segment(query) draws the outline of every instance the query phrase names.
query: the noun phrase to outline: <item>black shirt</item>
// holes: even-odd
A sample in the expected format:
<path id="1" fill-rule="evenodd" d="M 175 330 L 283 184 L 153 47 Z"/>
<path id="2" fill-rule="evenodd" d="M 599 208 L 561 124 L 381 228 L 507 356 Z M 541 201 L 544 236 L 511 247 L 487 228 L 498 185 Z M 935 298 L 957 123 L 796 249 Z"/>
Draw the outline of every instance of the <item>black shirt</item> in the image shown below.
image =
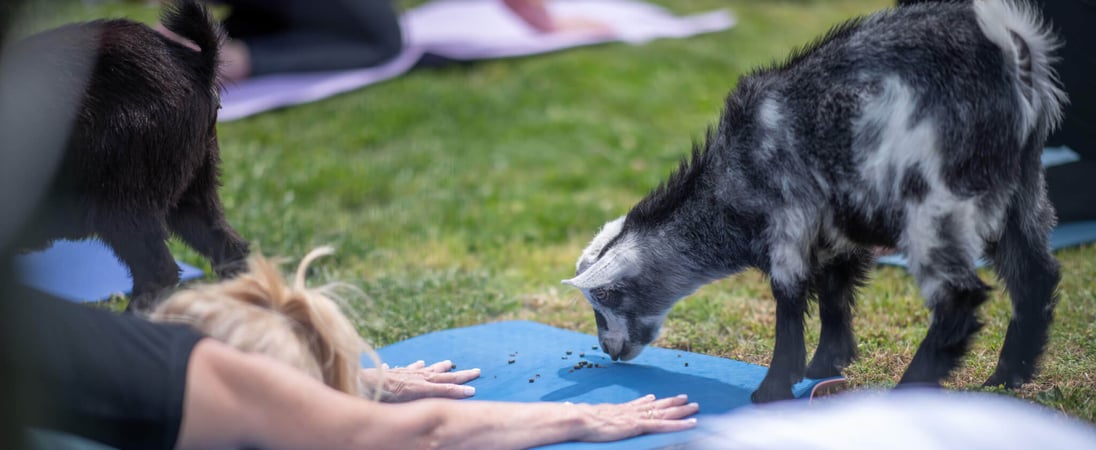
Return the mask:
<path id="1" fill-rule="evenodd" d="M 117 448 L 166 449 L 175 447 L 182 417 L 187 366 L 191 350 L 203 336 L 187 326 L 152 323 L 136 317 L 69 303 L 43 294 L 21 289 L 5 283 L 8 291 L 0 303 L 1 336 L 0 357 L 4 388 L 11 397 L 0 402 L 6 405 L 9 424 L 71 433 Z"/>

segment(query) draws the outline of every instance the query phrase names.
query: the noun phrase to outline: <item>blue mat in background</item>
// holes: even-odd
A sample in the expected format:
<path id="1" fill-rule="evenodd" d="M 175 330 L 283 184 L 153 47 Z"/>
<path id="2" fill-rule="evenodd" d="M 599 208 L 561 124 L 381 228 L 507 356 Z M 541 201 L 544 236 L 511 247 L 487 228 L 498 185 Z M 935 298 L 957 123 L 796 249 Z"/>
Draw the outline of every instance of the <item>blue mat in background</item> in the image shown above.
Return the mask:
<path id="1" fill-rule="evenodd" d="M 1050 250 L 1057 250 L 1080 245 L 1096 241 L 1096 221 L 1083 221 L 1068 223 L 1059 223 L 1053 232 L 1050 239 Z M 1041 158 L 1042 165 L 1047 168 L 1079 161 L 1081 157 L 1069 147 L 1049 147 L 1044 149 Z M 901 254 L 892 254 L 881 257 L 877 260 L 878 264 L 903 267 L 908 266 L 907 258 Z M 983 259 L 979 259 L 976 264 L 979 268 L 987 266 L 987 262 Z"/>
<path id="2" fill-rule="evenodd" d="M 1069 222 L 1059 224 L 1052 232 L 1050 239 L 1050 249 L 1057 250 L 1072 247 L 1092 242 L 1096 242 L 1096 221 L 1082 221 L 1080 222 Z M 879 258 L 877 264 L 903 267 L 907 267 L 907 258 L 901 254 L 891 254 Z M 987 265 L 986 260 L 981 259 L 977 261 L 977 267 L 983 267 Z"/>
<path id="3" fill-rule="evenodd" d="M 635 359 L 626 363 L 614 363 L 599 349 L 596 337 L 528 321 L 506 321 L 429 333 L 378 349 L 382 361 L 392 366 L 405 366 L 420 359 L 430 363 L 450 359 L 461 369 L 481 368 L 481 376 L 468 384 L 476 388 L 475 400 L 527 402 L 550 401 L 554 402 L 621 403 L 648 394 L 664 397 L 685 394 L 700 405 L 699 420 L 750 404 L 749 396 L 765 375 L 767 368 L 738 361 L 677 350 L 648 347 Z M 641 449 L 683 444 L 702 436 L 703 431 L 696 429 L 683 432 L 642 436 L 614 443 L 571 443 L 548 446 L 552 448 Z M 803 380 L 792 389 L 797 397 L 809 397 L 812 391 L 822 380 Z M 601 367 L 574 368 L 581 360 Z M 367 358 L 362 358 L 363 366 L 370 367 L 373 363 Z"/>
<path id="4" fill-rule="evenodd" d="M 60 298 L 76 302 L 93 302 L 107 300 L 113 295 L 130 293 L 132 289 L 132 279 L 127 267 L 118 260 L 112 250 L 99 240 L 86 240 L 78 241 L 58 240 L 48 249 L 16 257 L 16 266 L 20 279 L 25 285 Z M 200 278 L 204 275 L 203 271 L 187 264 L 177 262 L 180 268 L 180 281 Z"/>

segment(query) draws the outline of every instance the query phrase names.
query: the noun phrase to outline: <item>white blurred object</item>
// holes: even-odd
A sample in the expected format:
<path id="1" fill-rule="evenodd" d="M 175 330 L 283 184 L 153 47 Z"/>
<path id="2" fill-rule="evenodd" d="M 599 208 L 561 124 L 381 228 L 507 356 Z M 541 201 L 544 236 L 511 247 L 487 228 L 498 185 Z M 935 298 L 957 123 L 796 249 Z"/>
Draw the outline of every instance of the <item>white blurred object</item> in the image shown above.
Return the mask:
<path id="1" fill-rule="evenodd" d="M 791 402 L 742 408 L 728 415 L 702 422 L 701 426 L 712 434 L 709 438 L 690 444 L 690 448 L 711 449 L 761 449 L 848 450 L 1021 449 L 1064 449 L 1075 450 L 1096 449 L 1096 427 L 1031 403 L 1002 395 L 956 392 L 933 389 L 907 389 L 883 392 L 845 394 L 823 399 L 809 405 L 802 402 Z"/>

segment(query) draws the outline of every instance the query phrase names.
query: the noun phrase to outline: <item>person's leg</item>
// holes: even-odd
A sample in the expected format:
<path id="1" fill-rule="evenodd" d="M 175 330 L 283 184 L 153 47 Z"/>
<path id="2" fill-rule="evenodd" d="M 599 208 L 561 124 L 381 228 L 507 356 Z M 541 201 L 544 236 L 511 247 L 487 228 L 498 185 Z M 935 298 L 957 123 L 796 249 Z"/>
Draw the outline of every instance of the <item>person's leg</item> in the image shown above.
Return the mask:
<path id="1" fill-rule="evenodd" d="M 248 60 L 248 75 L 261 75 L 269 73 L 332 70 L 372 66 L 393 58 L 402 47 L 402 37 L 397 15 L 388 0 L 318 0 L 307 2 L 280 0 L 263 1 L 247 0 L 236 0 L 229 2 L 233 12 L 225 24 L 230 37 L 246 45 L 242 54 L 236 51 L 226 52 Z"/>

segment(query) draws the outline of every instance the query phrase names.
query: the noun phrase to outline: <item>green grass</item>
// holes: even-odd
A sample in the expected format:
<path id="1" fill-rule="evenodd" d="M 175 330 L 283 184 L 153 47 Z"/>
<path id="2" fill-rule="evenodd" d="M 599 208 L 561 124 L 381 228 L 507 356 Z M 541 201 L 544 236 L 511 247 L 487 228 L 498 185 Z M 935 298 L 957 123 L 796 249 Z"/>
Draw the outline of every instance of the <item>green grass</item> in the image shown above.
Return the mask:
<path id="1" fill-rule="evenodd" d="M 336 98 L 220 125 L 224 180 L 222 194 L 231 223 L 264 254 L 298 258 L 314 247 L 330 243 L 338 249 L 338 257 L 318 263 L 313 282 L 343 281 L 359 287 L 366 294 L 352 300 L 359 314 L 369 318 L 361 332 L 379 346 L 429 331 L 505 319 L 529 319 L 590 333 L 595 331 L 592 315 L 579 293 L 558 283 L 573 273 L 575 258 L 602 223 L 623 213 L 664 177 L 717 116 L 724 97 L 744 71 L 779 58 L 843 19 L 887 6 L 887 0 L 662 1 L 680 14 L 728 7 L 740 21 L 733 30 L 689 39 L 656 41 L 643 46 L 607 45 L 554 54 L 422 71 Z M 1041 376 L 1016 394 L 1092 421 L 1096 411 L 1096 246 L 1059 252 L 1063 268 L 1061 301 Z M 672 310 L 658 345 L 767 364 L 773 341 L 773 302 L 764 279 L 756 272 L 747 272 L 705 287 Z M 896 382 L 926 330 L 928 318 L 912 279 L 902 270 L 882 268 L 862 292 L 856 321 L 861 357 L 847 372 L 853 387 L 888 386 Z M 1008 302 L 999 288 L 982 312 L 988 323 L 951 386 L 972 390 L 992 372 L 1008 318 Z M 109 3 L 93 8 L 73 4 L 39 23 L 57 23 L 68 19 L 124 15 L 148 21 L 157 14 L 148 6 Z M 185 261 L 209 268 L 195 254 L 176 242 L 172 248 Z M 808 348 L 818 341 L 817 320 L 809 320 Z"/>

